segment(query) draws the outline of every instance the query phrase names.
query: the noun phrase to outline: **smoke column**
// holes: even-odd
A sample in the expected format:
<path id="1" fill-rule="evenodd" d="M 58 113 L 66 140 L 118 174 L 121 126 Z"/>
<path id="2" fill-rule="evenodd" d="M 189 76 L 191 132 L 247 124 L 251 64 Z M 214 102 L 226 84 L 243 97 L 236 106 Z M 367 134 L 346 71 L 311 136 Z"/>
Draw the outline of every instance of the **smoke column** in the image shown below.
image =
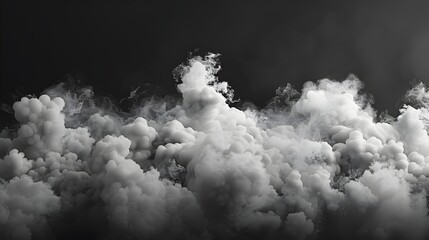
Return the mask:
<path id="1" fill-rule="evenodd" d="M 90 87 L 68 91 L 62 85 L 52 88 L 39 97 L 24 97 L 12 106 L 19 126 L 4 129 L 0 134 L 0 239 L 296 239 L 426 239 L 429 234 L 428 204 L 429 176 L 429 92 L 422 83 L 410 90 L 398 117 L 378 116 L 371 106 L 371 99 L 362 92 L 363 85 L 354 75 L 341 82 L 326 79 L 306 83 L 300 93 L 289 85 L 278 89 L 277 94 L 265 109 L 238 109 L 229 105 L 234 101 L 233 92 L 226 82 L 218 81 L 216 74 L 220 68 L 213 53 L 203 57 L 194 57 L 174 71 L 179 80 L 177 87 L 182 99 L 152 99 L 136 105 L 130 113 L 123 113 L 98 104 Z"/>

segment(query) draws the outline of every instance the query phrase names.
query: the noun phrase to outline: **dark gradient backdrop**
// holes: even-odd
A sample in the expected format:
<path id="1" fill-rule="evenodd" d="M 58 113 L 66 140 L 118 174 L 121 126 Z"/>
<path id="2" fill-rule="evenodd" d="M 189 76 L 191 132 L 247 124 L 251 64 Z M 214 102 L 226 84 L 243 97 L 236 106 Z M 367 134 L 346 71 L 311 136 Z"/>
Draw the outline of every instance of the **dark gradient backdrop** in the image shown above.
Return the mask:
<path id="1" fill-rule="evenodd" d="M 290 82 L 299 90 L 304 82 L 326 77 L 342 80 L 351 72 L 365 82 L 367 91 L 375 97 L 375 107 L 379 110 L 387 109 L 395 116 L 403 95 L 413 81 L 429 81 L 429 1 L 267 1 L 236 1 L 232 2 L 200 1 L 164 1 L 160 2 L 132 1 L 2 1 L 2 40 L 1 101 L 9 105 L 23 95 L 31 93 L 39 93 L 47 87 L 71 76 L 93 86 L 97 94 L 112 96 L 117 99 L 126 97 L 133 88 L 149 83 L 160 95 L 177 92 L 171 72 L 177 65 L 185 61 L 191 51 L 203 54 L 210 52 L 221 53 L 222 70 L 219 74 L 223 81 L 228 81 L 236 91 L 236 97 L 263 106 L 274 94 L 276 88 Z"/>

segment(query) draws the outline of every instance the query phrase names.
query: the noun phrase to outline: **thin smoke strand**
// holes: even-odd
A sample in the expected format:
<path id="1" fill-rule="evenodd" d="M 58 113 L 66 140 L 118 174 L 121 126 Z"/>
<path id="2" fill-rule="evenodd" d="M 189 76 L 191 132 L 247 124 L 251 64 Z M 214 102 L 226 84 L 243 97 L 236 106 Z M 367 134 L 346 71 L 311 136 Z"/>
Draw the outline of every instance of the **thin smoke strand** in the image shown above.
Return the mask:
<path id="1" fill-rule="evenodd" d="M 24 98 L 14 104 L 15 118 L 21 124 L 18 130 L 3 130 L 0 135 L 0 233 L 3 239 L 74 239 L 78 237 L 90 237 L 95 239 L 219 239 L 239 237 L 243 239 L 304 239 L 308 238 L 425 239 L 429 233 L 427 197 L 429 169 L 428 102 L 429 93 L 422 83 L 408 92 L 406 99 L 414 106 L 404 105 L 397 119 L 389 117 L 380 122 L 366 95 L 359 94 L 364 84 L 352 76 L 340 83 L 326 79 L 305 83 L 301 96 L 289 86 L 280 91 L 274 103 L 261 110 L 233 108 L 227 104 L 233 100 L 233 92 L 226 82 L 218 81 L 216 74 L 220 69 L 216 61 L 217 54 L 210 54 L 205 57 L 194 57 L 174 71 L 181 80 L 177 87 L 183 98 L 174 105 L 161 100 L 154 100 L 134 109 L 135 115 L 126 117 L 96 106 L 91 100 L 93 94 L 87 88 L 77 94 L 55 87 L 38 98 Z"/>

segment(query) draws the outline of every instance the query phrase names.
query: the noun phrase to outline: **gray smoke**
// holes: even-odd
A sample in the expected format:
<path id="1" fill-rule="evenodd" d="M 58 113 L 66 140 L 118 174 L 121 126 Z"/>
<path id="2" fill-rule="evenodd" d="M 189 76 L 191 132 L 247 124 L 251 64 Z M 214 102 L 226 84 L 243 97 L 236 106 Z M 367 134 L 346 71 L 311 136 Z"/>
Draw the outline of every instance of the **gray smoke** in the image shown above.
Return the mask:
<path id="1" fill-rule="evenodd" d="M 13 106 L 16 120 L 21 124 L 16 132 L 3 130 L 0 141 L 0 233 L 3 239 L 74 239 L 83 237 L 97 239 L 266 239 L 426 239 L 429 234 L 428 202 L 429 178 L 429 92 L 422 83 L 409 91 L 399 116 L 379 118 L 371 106 L 371 99 L 361 92 L 363 85 L 354 75 L 341 82 L 325 79 L 304 84 L 301 95 L 289 85 L 278 90 L 278 94 L 265 109 L 237 109 L 227 104 L 234 101 L 232 91 L 226 82 L 218 81 L 216 55 L 211 54 L 203 58 L 197 56 L 175 70 L 180 80 L 178 89 L 183 98 L 172 105 L 169 101 L 152 99 L 135 108 L 132 114 L 121 113 L 112 108 L 96 106 L 91 89 L 87 88 L 72 92 L 60 87 L 53 88 L 38 98 L 23 98 Z"/>

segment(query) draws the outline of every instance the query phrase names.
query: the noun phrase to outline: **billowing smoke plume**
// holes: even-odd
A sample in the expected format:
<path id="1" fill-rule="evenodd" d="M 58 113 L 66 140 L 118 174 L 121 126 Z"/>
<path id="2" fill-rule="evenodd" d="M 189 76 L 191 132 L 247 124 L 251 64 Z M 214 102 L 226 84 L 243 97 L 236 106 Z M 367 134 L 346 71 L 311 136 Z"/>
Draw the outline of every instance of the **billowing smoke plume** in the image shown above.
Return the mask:
<path id="1" fill-rule="evenodd" d="M 409 91 L 405 99 L 409 105 L 404 105 L 398 118 L 378 116 L 370 105 L 371 99 L 361 93 L 362 83 L 352 75 L 341 83 L 325 79 L 305 84 L 301 95 L 289 85 L 279 90 L 272 103 L 262 110 L 238 109 L 230 106 L 233 96 L 228 84 L 217 80 L 216 74 L 219 69 L 213 54 L 203 58 L 197 57 L 175 70 L 181 82 L 177 86 L 183 98 L 174 104 L 168 101 L 152 99 L 135 108 L 130 115 L 96 105 L 91 88 L 70 92 L 60 86 L 37 98 L 24 98 L 14 104 L 15 118 L 21 124 L 18 130 L 8 129 L 0 134 L 0 233 L 2 239 L 282 239 L 422 239 L 429 237 L 428 199 L 429 178 L 429 93 L 422 83 Z"/>

